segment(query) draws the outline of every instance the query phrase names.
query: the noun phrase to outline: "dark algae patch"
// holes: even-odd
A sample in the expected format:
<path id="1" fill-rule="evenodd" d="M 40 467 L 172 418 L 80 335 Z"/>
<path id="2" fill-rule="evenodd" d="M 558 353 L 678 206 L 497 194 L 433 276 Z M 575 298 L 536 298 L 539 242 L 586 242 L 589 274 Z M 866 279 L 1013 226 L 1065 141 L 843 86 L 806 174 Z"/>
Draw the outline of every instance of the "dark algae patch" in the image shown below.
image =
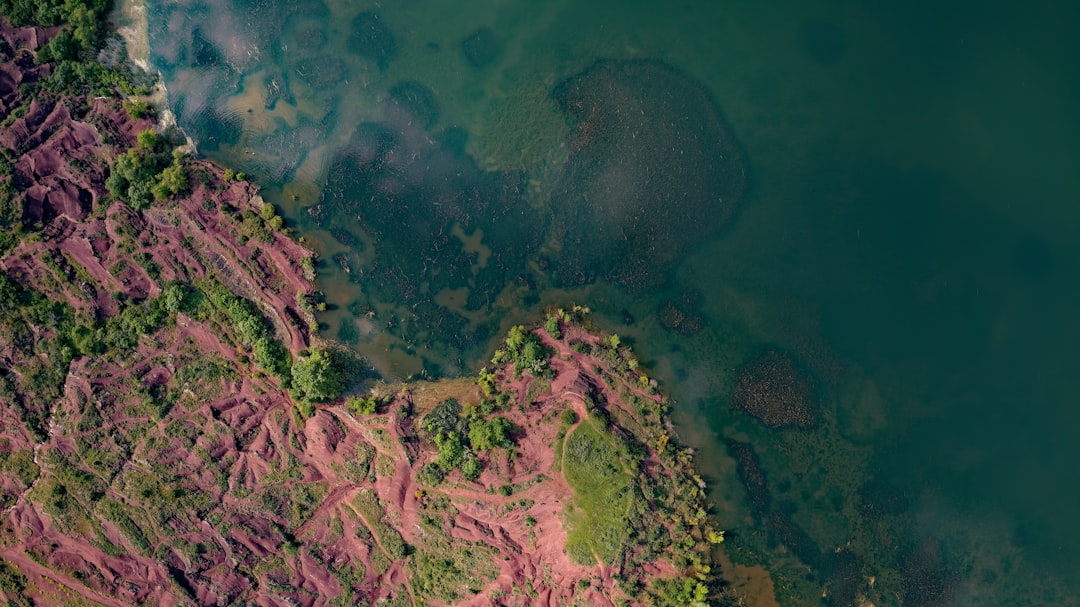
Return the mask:
<path id="1" fill-rule="evenodd" d="M 657 60 L 602 60 L 556 86 L 552 95 L 572 125 L 567 166 L 555 184 L 552 197 L 553 229 L 562 250 L 554 269 L 557 283 L 576 286 L 605 278 L 634 291 L 664 282 L 670 267 L 697 244 L 713 238 L 733 221 L 747 187 L 747 162 L 708 90 L 683 71 Z"/>
<path id="2" fill-rule="evenodd" d="M 789 353 L 770 348 L 758 353 L 737 371 L 735 387 L 732 396 L 732 404 L 734 408 L 748 413 L 770 428 L 796 427 L 805 429 L 815 427 L 819 415 L 814 380 Z"/>
<path id="3" fill-rule="evenodd" d="M 387 121 L 396 124 L 403 122 L 417 121 L 424 129 L 431 129 L 439 120 L 439 107 L 434 94 L 429 87 L 414 81 L 406 81 L 393 86 L 390 90 L 390 98 L 391 102 L 387 109 L 389 115 Z M 402 112 L 406 116 L 396 116 L 396 112 Z"/>
<path id="4" fill-rule="evenodd" d="M 365 286 L 381 300 L 398 302 L 410 308 L 408 339 L 423 343 L 450 341 L 463 350 L 477 345 L 477 333 L 464 330 L 465 318 L 432 301 L 441 291 L 468 288 L 465 310 L 486 309 L 514 276 L 526 273 L 526 259 L 540 244 L 545 224 L 543 217 L 522 202 L 523 176 L 513 172 L 487 172 L 479 170 L 470 157 L 433 143 L 424 130 L 437 119 L 437 109 L 429 90 L 413 82 L 397 86 L 386 113 L 389 123 L 363 123 L 331 162 L 319 220 L 331 228 L 344 217 L 360 219 L 353 229 L 364 234 L 373 245 L 373 258 L 365 272 Z M 461 235 L 473 234 L 482 230 L 484 244 L 491 252 L 482 261 L 478 253 L 467 250 Z"/>
<path id="5" fill-rule="evenodd" d="M 490 27 L 482 26 L 462 41 L 461 46 L 464 55 L 469 64 L 476 69 L 481 69 L 497 61 L 503 53 L 503 48 L 494 31 Z"/>
<path id="6" fill-rule="evenodd" d="M 351 33 L 348 39 L 348 47 L 350 51 L 375 63 L 381 70 L 385 70 L 398 53 L 398 44 L 396 36 L 376 11 L 364 11 L 357 15 L 351 22 Z"/>

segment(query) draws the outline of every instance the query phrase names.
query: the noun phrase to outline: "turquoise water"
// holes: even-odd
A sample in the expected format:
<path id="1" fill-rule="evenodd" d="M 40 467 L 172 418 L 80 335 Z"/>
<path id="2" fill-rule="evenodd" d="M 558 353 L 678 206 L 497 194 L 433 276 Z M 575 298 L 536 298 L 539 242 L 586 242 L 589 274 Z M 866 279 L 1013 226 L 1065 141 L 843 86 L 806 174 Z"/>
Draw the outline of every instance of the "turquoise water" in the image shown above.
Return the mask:
<path id="1" fill-rule="evenodd" d="M 537 318 L 544 306 L 587 302 L 600 324 L 633 342 L 644 363 L 677 398 L 676 418 L 712 482 L 716 514 L 732 535 L 727 547 L 735 561 L 768 565 L 782 603 L 793 604 L 840 604 L 838 548 L 855 554 L 861 594 L 879 604 L 1077 604 L 1080 535 L 1076 396 L 1080 243 L 1080 120 L 1080 9 L 1065 3 L 894 3 L 870 7 L 854 3 L 508 3 L 471 0 L 465 3 L 415 2 L 376 6 L 347 3 L 149 2 L 152 60 L 163 72 L 178 119 L 206 155 L 254 175 L 322 256 L 320 283 L 332 308 L 323 318 L 325 336 L 353 344 L 387 377 L 468 372 L 482 362 L 499 332 L 514 322 Z M 669 81 L 649 70 L 628 70 L 641 86 L 612 90 L 603 104 L 696 119 L 671 130 L 642 118 L 653 138 L 636 157 L 621 133 L 602 175 L 568 170 L 603 138 L 576 130 L 553 91 L 600 59 L 664 61 L 678 75 Z M 766 345 L 789 351 L 814 377 L 822 420 L 814 430 L 771 430 L 730 407 L 735 372 Z M 724 440 L 751 443 L 767 476 L 773 508 L 804 533 L 800 537 L 755 516 Z M 714 114 L 745 157 L 746 190 L 730 216 L 699 192 L 736 192 L 732 165 L 703 162 L 696 133 L 717 137 Z M 622 201 L 637 222 L 606 225 L 597 200 Z M 670 192 L 691 197 L 697 221 L 665 215 Z M 651 167 L 675 178 L 604 197 Z M 568 246 L 582 217 L 598 226 L 588 246 Z M 662 89 L 672 89 L 683 106 L 661 103 Z M 640 247 L 618 248 L 619 234 Z M 701 86 L 713 103 L 695 101 Z"/>

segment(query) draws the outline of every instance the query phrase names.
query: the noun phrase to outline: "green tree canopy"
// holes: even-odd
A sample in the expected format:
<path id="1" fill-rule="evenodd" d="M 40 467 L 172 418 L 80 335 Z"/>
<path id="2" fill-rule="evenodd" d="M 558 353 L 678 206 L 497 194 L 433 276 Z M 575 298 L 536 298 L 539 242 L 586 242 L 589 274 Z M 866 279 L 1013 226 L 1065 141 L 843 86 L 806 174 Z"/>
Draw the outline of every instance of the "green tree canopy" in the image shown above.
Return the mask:
<path id="1" fill-rule="evenodd" d="M 469 441 L 473 449 L 477 451 L 484 451 L 500 447 L 509 447 L 513 445 L 511 434 L 514 428 L 513 424 L 503 417 L 494 417 L 489 419 L 476 418 L 471 422 L 469 430 Z"/>
<path id="2" fill-rule="evenodd" d="M 332 354 L 323 348 L 316 348 L 306 357 L 296 359 L 292 367 L 292 384 L 295 397 L 299 400 L 310 402 L 323 402 L 335 399 L 344 392 L 345 384 L 339 372 L 334 363 Z"/>

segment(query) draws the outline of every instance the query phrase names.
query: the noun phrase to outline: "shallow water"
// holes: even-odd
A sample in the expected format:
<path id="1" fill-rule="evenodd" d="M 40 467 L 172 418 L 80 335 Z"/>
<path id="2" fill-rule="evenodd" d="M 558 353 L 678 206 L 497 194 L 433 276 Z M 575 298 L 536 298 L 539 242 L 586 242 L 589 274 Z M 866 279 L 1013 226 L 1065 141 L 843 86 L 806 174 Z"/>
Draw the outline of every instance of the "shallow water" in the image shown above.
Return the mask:
<path id="1" fill-rule="evenodd" d="M 254 175 L 322 256 L 320 285 L 334 309 L 323 316 L 326 336 L 352 343 L 387 376 L 466 373 L 482 362 L 499 332 L 514 322 L 537 318 L 545 305 L 590 304 L 599 324 L 623 334 L 677 400 L 676 416 L 713 482 L 713 496 L 735 560 L 764 559 L 772 568 L 783 603 L 818 604 L 835 558 L 805 576 L 778 545 L 794 543 L 752 516 L 724 438 L 752 443 L 768 476 L 774 503 L 811 539 L 810 558 L 847 545 L 882 595 L 947 604 L 1076 604 L 1080 537 L 1076 398 L 1080 244 L 1079 120 L 1080 10 L 1062 3 L 981 4 L 944 10 L 936 4 L 756 3 L 404 3 L 377 7 L 340 2 L 149 2 L 151 59 L 162 70 L 178 119 L 206 155 Z M 565 245 L 575 233 L 558 192 L 585 192 L 594 205 L 615 184 L 636 183 L 644 166 L 679 172 L 678 195 L 727 187 L 673 157 L 624 155 L 592 172 L 591 188 L 566 186 L 569 167 L 602 138 L 573 127 L 552 91 L 599 59 L 660 59 L 712 96 L 715 107 L 682 112 L 721 115 L 748 163 L 748 189 L 732 218 L 701 209 L 687 222 L 627 203 L 637 221 L 595 230 L 608 238 L 585 249 Z M 729 407 L 735 370 L 767 344 L 789 351 L 816 377 L 822 423 L 813 431 L 771 431 Z M 693 153 L 692 130 L 651 125 L 651 154 L 667 132 L 679 134 L 671 153 Z M 612 106 L 662 110 L 644 93 Z M 618 265 L 644 248 L 643 267 L 628 273 Z M 641 248 L 608 246 L 622 234 Z M 567 266 L 571 252 L 586 262 Z"/>

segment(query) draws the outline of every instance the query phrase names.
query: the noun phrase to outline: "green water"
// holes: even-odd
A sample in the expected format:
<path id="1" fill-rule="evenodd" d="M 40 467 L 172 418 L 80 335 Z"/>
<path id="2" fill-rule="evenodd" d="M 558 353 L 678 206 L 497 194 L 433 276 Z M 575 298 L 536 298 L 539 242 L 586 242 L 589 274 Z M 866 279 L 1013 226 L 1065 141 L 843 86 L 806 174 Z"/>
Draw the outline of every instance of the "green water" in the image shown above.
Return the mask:
<path id="1" fill-rule="evenodd" d="M 889 3 L 509 3 L 472 0 L 462 3 L 415 2 L 374 6 L 333 3 L 149 2 L 152 60 L 162 71 L 180 121 L 207 156 L 250 172 L 322 256 L 319 285 L 333 309 L 322 317 L 326 337 L 342 339 L 366 354 L 386 377 L 467 372 L 483 362 L 499 332 L 514 322 L 537 319 L 544 306 L 587 302 L 599 323 L 634 343 L 645 365 L 677 399 L 676 418 L 712 482 L 716 514 L 732 536 L 727 546 L 735 561 L 767 563 L 783 604 L 819 604 L 828 574 L 795 563 L 778 534 L 752 516 L 724 438 L 752 443 L 767 474 L 772 499 L 824 554 L 846 546 L 876 584 L 865 593 L 878 604 L 1078 605 L 1080 548 L 1077 399 L 1079 310 L 1080 146 L 1080 9 L 1063 3 Z M 706 224 L 684 232 L 690 245 L 662 273 L 671 279 L 631 292 L 612 284 L 566 285 L 546 263 L 560 252 L 550 236 L 553 197 L 574 148 L 571 127 L 551 93 L 559 83 L 591 66 L 597 58 L 663 60 L 706 88 L 748 159 L 750 185 L 732 225 L 719 232 Z M 394 160 L 395 179 L 420 183 L 403 197 L 400 226 L 376 237 L 327 192 L 353 176 L 333 163 L 362 122 L 377 122 L 427 165 Z M 814 431 L 770 431 L 729 407 L 734 371 L 766 344 L 789 350 L 817 379 L 823 421 Z M 470 210 L 502 199 L 506 212 L 462 219 L 434 253 L 419 224 L 431 214 L 406 212 L 437 198 Z M 406 81 L 426 86 L 438 110 L 427 130 L 386 108 L 393 86 Z M 371 9 L 396 42 L 383 60 L 348 51 L 353 18 Z M 663 327 L 657 311 L 672 301 L 701 319 L 702 330 L 689 337 Z M 460 43 L 485 25 L 497 46 L 479 69 L 468 62 Z M 894 496 L 888 515 L 868 515 L 866 494 Z M 418 274 L 378 286 L 371 278 L 388 267 Z M 268 90 L 280 97 L 268 109 Z"/>

